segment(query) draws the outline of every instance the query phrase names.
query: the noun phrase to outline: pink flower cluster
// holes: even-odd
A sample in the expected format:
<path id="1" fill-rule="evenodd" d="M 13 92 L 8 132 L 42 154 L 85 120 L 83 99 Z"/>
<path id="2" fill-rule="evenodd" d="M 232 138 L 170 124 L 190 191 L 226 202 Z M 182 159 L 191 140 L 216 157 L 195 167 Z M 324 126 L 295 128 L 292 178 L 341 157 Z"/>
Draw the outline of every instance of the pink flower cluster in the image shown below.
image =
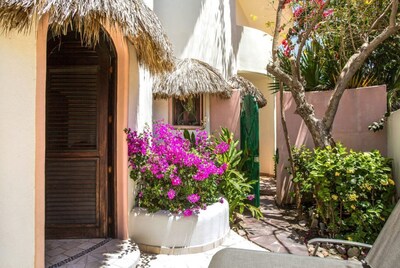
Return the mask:
<path id="1" fill-rule="evenodd" d="M 212 199 L 207 189 L 203 189 L 205 185 L 216 187 L 218 177 L 225 173 L 227 167 L 227 163 L 217 164 L 216 158 L 218 154 L 223 154 L 229 150 L 229 144 L 222 142 L 217 144 L 210 139 L 205 131 L 197 131 L 195 137 L 195 144 L 184 137 L 180 131 L 174 129 L 172 126 L 158 122 L 153 125 L 153 134 L 147 129 L 140 135 L 134 131 L 126 130 L 127 135 L 129 159 L 132 170 L 131 177 L 140 181 L 141 185 L 141 202 L 145 202 L 147 197 L 150 201 L 156 195 L 166 199 L 160 201 L 161 209 L 166 209 L 174 211 L 182 211 L 184 216 L 189 216 L 201 208 L 205 210 L 207 201 Z M 211 191 L 216 192 L 216 188 Z M 207 182 L 210 180 L 214 182 Z"/>
<path id="2" fill-rule="evenodd" d="M 291 0 L 285 0 L 283 4 L 283 9 L 288 4 L 292 10 L 293 14 L 293 25 L 289 28 L 286 36 L 283 40 L 281 46 L 284 57 L 290 57 L 293 51 L 296 51 L 296 48 L 300 42 L 304 33 L 307 31 L 307 28 L 314 26 L 314 30 L 318 29 L 321 21 L 333 15 L 334 9 L 328 7 L 326 0 L 313 0 L 309 1 Z M 319 19 L 319 23 L 315 24 L 311 23 L 317 15 L 321 14 L 322 11 L 322 15 Z M 282 25 L 279 31 L 282 31 L 286 25 Z"/>

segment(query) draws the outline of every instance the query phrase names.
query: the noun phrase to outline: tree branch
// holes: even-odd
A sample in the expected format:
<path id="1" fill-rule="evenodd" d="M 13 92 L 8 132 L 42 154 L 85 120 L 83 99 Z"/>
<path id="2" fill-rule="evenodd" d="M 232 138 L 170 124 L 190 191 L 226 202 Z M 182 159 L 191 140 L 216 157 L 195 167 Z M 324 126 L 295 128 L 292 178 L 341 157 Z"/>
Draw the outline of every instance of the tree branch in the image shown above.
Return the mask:
<path id="1" fill-rule="evenodd" d="M 390 18 L 389 22 L 389 26 L 394 27 L 396 24 L 396 19 L 398 12 L 398 8 L 399 0 L 393 0 L 393 2 Z"/>
<path id="2" fill-rule="evenodd" d="M 351 56 L 345 65 L 339 77 L 335 86 L 334 91 L 331 97 L 326 111 L 323 119 L 323 123 L 329 131 L 332 127 L 332 126 L 339 104 L 341 98 L 346 88 L 348 83 L 353 76 L 356 72 L 362 65 L 371 53 L 383 42 L 389 37 L 400 30 L 400 25 L 393 24 L 395 25 L 390 24 L 386 29 L 377 36 L 369 43 L 365 43 L 360 47 L 359 51 Z M 393 9 L 397 11 L 398 5 L 398 0 L 396 0 L 392 6 L 392 15 L 393 13 Z"/>
<path id="3" fill-rule="evenodd" d="M 284 72 L 281 68 L 277 66 L 273 63 L 272 63 L 267 66 L 267 71 L 271 74 L 278 80 L 282 82 L 288 87 L 290 88 L 297 87 L 297 88 L 302 87 L 302 85 L 298 80 L 294 80 L 292 76 Z"/>
<path id="4" fill-rule="evenodd" d="M 371 32 L 384 17 L 386 13 L 390 10 L 392 10 L 389 8 L 393 5 L 393 1 L 394 1 L 396 0 L 392 0 L 388 5 L 383 12 L 373 23 L 370 28 L 368 32 L 369 35 Z"/>
<path id="5" fill-rule="evenodd" d="M 291 72 L 293 81 L 298 82 L 299 84 L 303 84 L 300 81 L 300 70 L 299 65 L 296 65 L 296 61 L 294 57 L 290 57 L 289 60 L 291 67 Z M 304 89 L 302 86 L 299 90 Z"/>
<path id="6" fill-rule="evenodd" d="M 276 16 L 274 34 L 272 44 L 272 57 L 273 63 L 279 66 L 279 62 L 277 60 L 278 42 L 279 36 L 279 32 L 281 27 L 282 11 L 282 10 L 284 6 L 285 0 L 280 0 L 278 4 L 278 6 Z"/>

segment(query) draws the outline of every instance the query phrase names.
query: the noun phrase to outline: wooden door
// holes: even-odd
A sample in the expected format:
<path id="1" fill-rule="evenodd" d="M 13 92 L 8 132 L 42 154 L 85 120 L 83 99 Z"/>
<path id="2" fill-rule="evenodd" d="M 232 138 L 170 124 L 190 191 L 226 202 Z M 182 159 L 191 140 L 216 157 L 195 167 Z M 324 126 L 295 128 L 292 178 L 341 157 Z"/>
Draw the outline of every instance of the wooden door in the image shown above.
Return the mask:
<path id="1" fill-rule="evenodd" d="M 46 162 L 45 171 L 46 239 L 57 238 L 85 238 L 104 237 L 108 236 L 109 212 L 109 195 L 108 191 L 111 186 L 108 181 L 109 171 L 111 171 L 108 146 L 109 134 L 108 118 L 112 107 L 109 107 L 111 62 L 108 46 L 104 42 L 97 45 L 95 49 L 83 46 L 76 33 L 69 33 L 68 35 L 48 41 L 46 96 Z"/>

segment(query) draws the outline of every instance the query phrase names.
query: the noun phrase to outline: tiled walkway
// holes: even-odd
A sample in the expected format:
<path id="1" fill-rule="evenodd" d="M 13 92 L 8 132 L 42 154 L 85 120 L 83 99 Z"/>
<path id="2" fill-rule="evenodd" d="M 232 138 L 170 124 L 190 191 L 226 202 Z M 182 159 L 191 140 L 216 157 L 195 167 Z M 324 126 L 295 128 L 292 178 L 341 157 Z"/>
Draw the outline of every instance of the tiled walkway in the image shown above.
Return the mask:
<path id="1" fill-rule="evenodd" d="M 258 220 L 248 216 L 244 217 L 244 221 L 240 223 L 246 232 L 247 233 L 240 233 L 251 241 L 268 250 L 274 252 L 295 254 L 298 255 L 308 255 L 308 251 L 306 246 L 300 233 L 307 231 L 302 227 L 297 224 L 296 216 L 294 210 L 277 208 L 274 197 L 276 192 L 275 187 L 275 181 L 273 178 L 261 177 L 261 192 L 260 207 L 264 215 L 264 219 Z"/>
<path id="2" fill-rule="evenodd" d="M 69 268 L 116 267 L 134 267 L 140 259 L 140 252 L 135 244 L 128 241 L 124 241 L 116 239 L 65 239 L 63 240 L 46 240 L 46 267 L 56 268 L 55 267 Z"/>

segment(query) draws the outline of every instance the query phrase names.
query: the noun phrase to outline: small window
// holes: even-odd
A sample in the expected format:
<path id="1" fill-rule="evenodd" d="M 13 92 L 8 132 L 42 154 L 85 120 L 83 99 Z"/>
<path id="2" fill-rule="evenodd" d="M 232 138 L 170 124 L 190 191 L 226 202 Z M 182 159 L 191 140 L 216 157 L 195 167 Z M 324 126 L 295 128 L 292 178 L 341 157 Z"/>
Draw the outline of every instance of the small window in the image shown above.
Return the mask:
<path id="1" fill-rule="evenodd" d="M 172 99 L 172 124 L 178 126 L 193 126 L 197 127 L 202 126 L 203 111 L 202 106 L 202 96 L 194 96 L 184 100 L 176 99 L 177 98 Z"/>

